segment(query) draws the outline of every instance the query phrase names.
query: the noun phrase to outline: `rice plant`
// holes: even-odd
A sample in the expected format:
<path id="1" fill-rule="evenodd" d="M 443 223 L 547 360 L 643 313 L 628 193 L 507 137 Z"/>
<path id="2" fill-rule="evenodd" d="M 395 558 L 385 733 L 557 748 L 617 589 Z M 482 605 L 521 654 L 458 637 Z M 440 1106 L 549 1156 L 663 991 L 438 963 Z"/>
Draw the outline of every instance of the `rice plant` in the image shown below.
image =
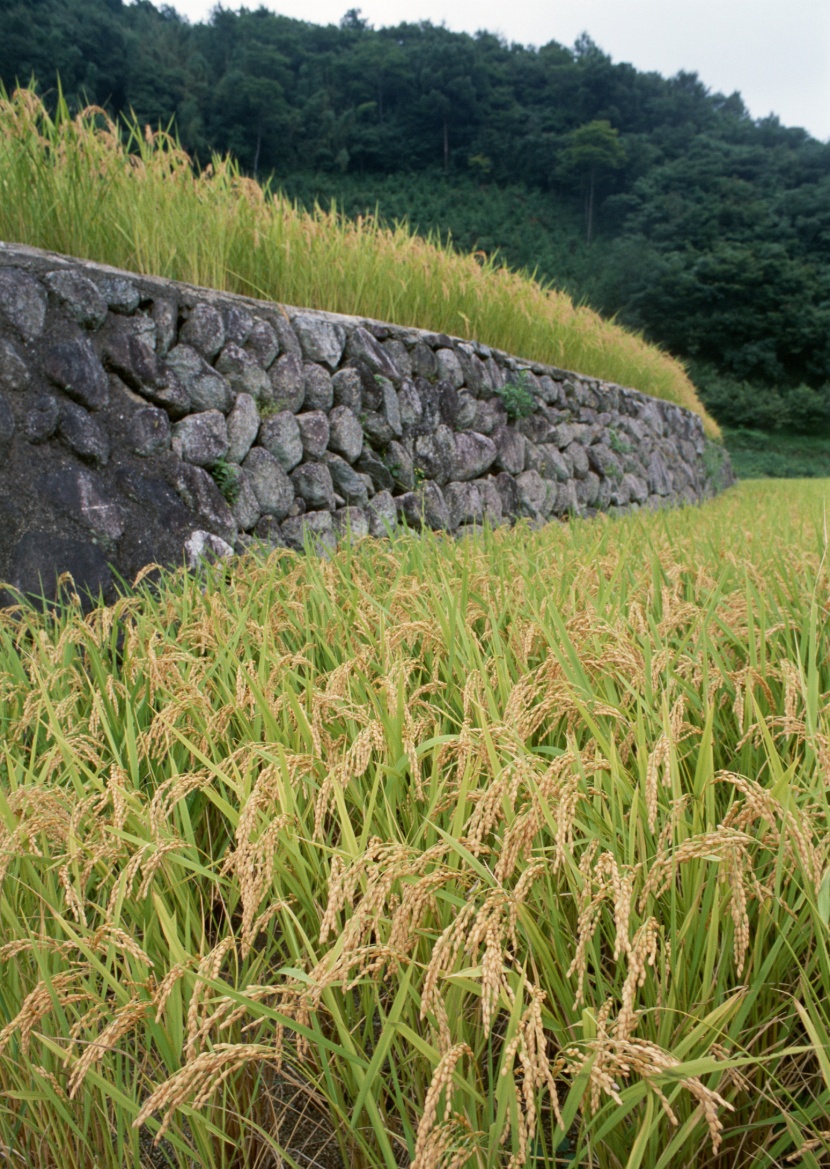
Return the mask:
<path id="1" fill-rule="evenodd" d="M 6 1162 L 40 1169 L 141 1166 L 500 1169 L 826 1166 L 830 1152 L 830 882 L 828 584 L 825 484 L 751 483 L 699 508 L 485 532 L 459 541 L 429 533 L 343 547 L 328 560 L 279 551 L 194 575 L 174 574 L 85 615 L 66 580 L 64 604 L 46 615 L 23 606 L 0 613 L 0 1149 Z"/>
<path id="2" fill-rule="evenodd" d="M 101 109 L 89 108 L 72 119 L 61 97 L 53 119 L 31 87 L 0 99 L 0 238 L 134 270 L 285 303 L 374 318 L 475 339 L 511 353 L 628 386 L 677 403 L 701 414 L 710 437 L 719 437 L 718 425 L 705 411 L 682 364 L 647 342 L 523 274 L 508 270 L 482 254 L 463 256 L 437 238 L 421 239 L 402 224 L 388 230 L 371 217 L 351 221 L 330 210 L 306 214 L 278 193 L 243 176 L 232 159 L 217 157 L 200 172 L 169 134 L 132 124 L 116 125 Z"/>

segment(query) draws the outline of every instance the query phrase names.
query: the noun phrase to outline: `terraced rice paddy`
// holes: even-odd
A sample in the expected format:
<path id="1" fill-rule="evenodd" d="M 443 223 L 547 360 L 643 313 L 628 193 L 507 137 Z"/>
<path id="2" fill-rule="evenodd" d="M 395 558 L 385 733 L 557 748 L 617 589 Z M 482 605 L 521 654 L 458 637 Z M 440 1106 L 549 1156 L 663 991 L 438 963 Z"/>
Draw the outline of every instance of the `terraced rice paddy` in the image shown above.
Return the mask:
<path id="1" fill-rule="evenodd" d="M 170 135 L 136 125 L 116 124 L 95 107 L 71 117 L 64 102 L 58 101 L 54 119 L 31 87 L 18 90 L 10 100 L 0 89 L 0 240 L 27 244 L 140 272 L 288 304 L 368 317 L 473 339 L 517 355 L 637 389 L 699 412 L 710 438 L 721 436 L 717 422 L 706 413 L 682 364 L 643 339 L 523 273 L 512 272 L 484 254 L 463 255 L 441 240 L 415 236 L 405 224 L 387 230 L 374 217 L 352 220 L 320 209 L 309 215 L 241 173 L 232 159 L 215 157 L 201 172 Z"/>
<path id="2" fill-rule="evenodd" d="M 86 615 L 70 599 L 60 612 L 4 611 L 0 621 L 0 1151 L 4 1164 L 61 1169 L 137 1166 L 577 1167 L 825 1166 L 830 1152 L 830 881 L 828 587 L 825 482 L 744 484 L 702 508 L 497 532 L 458 542 L 432 535 L 341 548 L 329 561 L 282 552 L 198 579 L 180 575 Z"/>

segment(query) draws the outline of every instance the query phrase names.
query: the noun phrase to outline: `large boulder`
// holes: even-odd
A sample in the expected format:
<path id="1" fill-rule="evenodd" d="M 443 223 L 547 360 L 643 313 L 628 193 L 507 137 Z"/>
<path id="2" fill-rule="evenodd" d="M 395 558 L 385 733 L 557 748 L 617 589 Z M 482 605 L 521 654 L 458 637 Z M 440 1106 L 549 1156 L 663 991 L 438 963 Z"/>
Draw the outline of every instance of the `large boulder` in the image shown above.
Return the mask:
<path id="1" fill-rule="evenodd" d="M 285 471 L 289 472 L 301 462 L 303 455 L 303 444 L 297 417 L 289 410 L 283 410 L 265 419 L 260 426 L 258 444 L 276 458 Z"/>
<path id="2" fill-rule="evenodd" d="M 273 454 L 261 447 L 254 447 L 246 457 L 242 465 L 249 475 L 251 487 L 257 499 L 261 512 L 282 519 L 288 516 L 294 500 L 294 488 L 283 467 Z"/>
<path id="3" fill-rule="evenodd" d="M 340 325 L 322 318 L 308 315 L 297 315 L 292 320 L 292 325 L 306 359 L 311 362 L 323 363 L 333 370 L 337 367 L 344 349 L 346 334 L 344 328 Z"/>
<path id="4" fill-rule="evenodd" d="M 493 465 L 497 457 L 497 449 L 495 443 L 487 436 L 470 431 L 458 433 L 454 437 L 454 453 L 451 465 L 451 478 L 460 481 L 475 479 L 482 475 Z"/>
<path id="5" fill-rule="evenodd" d="M 267 373 L 252 354 L 234 342 L 229 342 L 222 350 L 216 362 L 216 370 L 223 375 L 234 393 L 250 395 L 255 401 L 266 401 L 270 394 L 271 384 Z"/>
<path id="6" fill-rule="evenodd" d="M 400 515 L 409 526 L 416 529 L 426 527 L 435 530 L 449 529 L 451 525 L 450 513 L 440 487 L 435 482 L 425 482 L 415 491 L 406 493 L 396 499 L 396 506 Z"/>
<path id="7" fill-rule="evenodd" d="M 188 416 L 174 426 L 172 432 L 172 448 L 179 457 L 188 463 L 207 468 L 213 467 L 226 457 L 229 444 L 225 417 L 220 410 L 210 410 Z"/>
<path id="8" fill-rule="evenodd" d="M 227 461 L 233 463 L 241 463 L 251 448 L 257 436 L 260 426 L 260 417 L 254 397 L 246 393 L 239 393 L 232 409 L 228 414 L 226 423 L 228 439 Z"/>
<path id="9" fill-rule="evenodd" d="M 227 413 L 232 401 L 231 389 L 226 379 L 209 365 L 202 355 L 194 347 L 184 344 L 178 344 L 168 353 L 166 361 L 169 368 L 173 370 L 187 394 L 191 410 L 196 411 L 218 410 Z"/>

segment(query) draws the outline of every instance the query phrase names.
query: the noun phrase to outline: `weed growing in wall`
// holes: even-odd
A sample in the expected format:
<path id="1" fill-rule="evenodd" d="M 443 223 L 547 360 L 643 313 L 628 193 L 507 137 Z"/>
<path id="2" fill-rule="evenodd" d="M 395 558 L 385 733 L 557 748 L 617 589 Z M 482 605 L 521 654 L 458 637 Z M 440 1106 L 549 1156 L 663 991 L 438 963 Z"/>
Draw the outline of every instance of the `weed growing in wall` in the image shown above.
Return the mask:
<path id="1" fill-rule="evenodd" d="M 627 454 L 631 452 L 632 448 L 631 444 L 626 440 L 622 438 L 614 428 L 609 428 L 609 445 L 612 450 L 619 454 Z"/>
<path id="2" fill-rule="evenodd" d="M 510 380 L 504 387 L 498 389 L 494 392 L 500 397 L 511 421 L 526 417 L 533 413 L 536 405 L 535 395 L 530 387 L 525 371 L 521 371 Z"/>
<path id="3" fill-rule="evenodd" d="M 221 459 L 215 464 L 210 473 L 214 481 L 228 504 L 232 506 L 237 501 L 240 491 L 240 468 Z"/>

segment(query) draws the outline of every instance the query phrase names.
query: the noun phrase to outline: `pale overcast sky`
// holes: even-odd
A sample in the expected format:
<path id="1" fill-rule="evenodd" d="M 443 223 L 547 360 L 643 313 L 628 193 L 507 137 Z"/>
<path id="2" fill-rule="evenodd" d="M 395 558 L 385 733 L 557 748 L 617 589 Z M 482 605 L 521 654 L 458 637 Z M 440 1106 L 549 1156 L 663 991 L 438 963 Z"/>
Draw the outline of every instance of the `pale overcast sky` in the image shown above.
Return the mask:
<path id="1" fill-rule="evenodd" d="M 553 40 L 571 46 L 583 30 L 617 62 L 630 62 L 638 68 L 670 76 L 681 70 L 697 73 L 708 88 L 728 94 L 738 89 L 754 118 L 776 113 L 785 125 L 802 126 L 824 142 L 830 139 L 830 0 L 507 0 L 263 0 L 265 6 L 286 15 L 320 24 L 337 23 L 348 8 L 357 7 L 375 28 L 423 19 L 455 30 L 473 33 L 481 29 L 501 34 L 510 41 L 539 46 Z M 173 7 L 194 22 L 207 19 L 215 0 L 171 0 Z M 245 7 L 258 9 L 261 0 L 249 0 Z M 239 0 L 230 0 L 224 7 L 239 8 Z"/>

